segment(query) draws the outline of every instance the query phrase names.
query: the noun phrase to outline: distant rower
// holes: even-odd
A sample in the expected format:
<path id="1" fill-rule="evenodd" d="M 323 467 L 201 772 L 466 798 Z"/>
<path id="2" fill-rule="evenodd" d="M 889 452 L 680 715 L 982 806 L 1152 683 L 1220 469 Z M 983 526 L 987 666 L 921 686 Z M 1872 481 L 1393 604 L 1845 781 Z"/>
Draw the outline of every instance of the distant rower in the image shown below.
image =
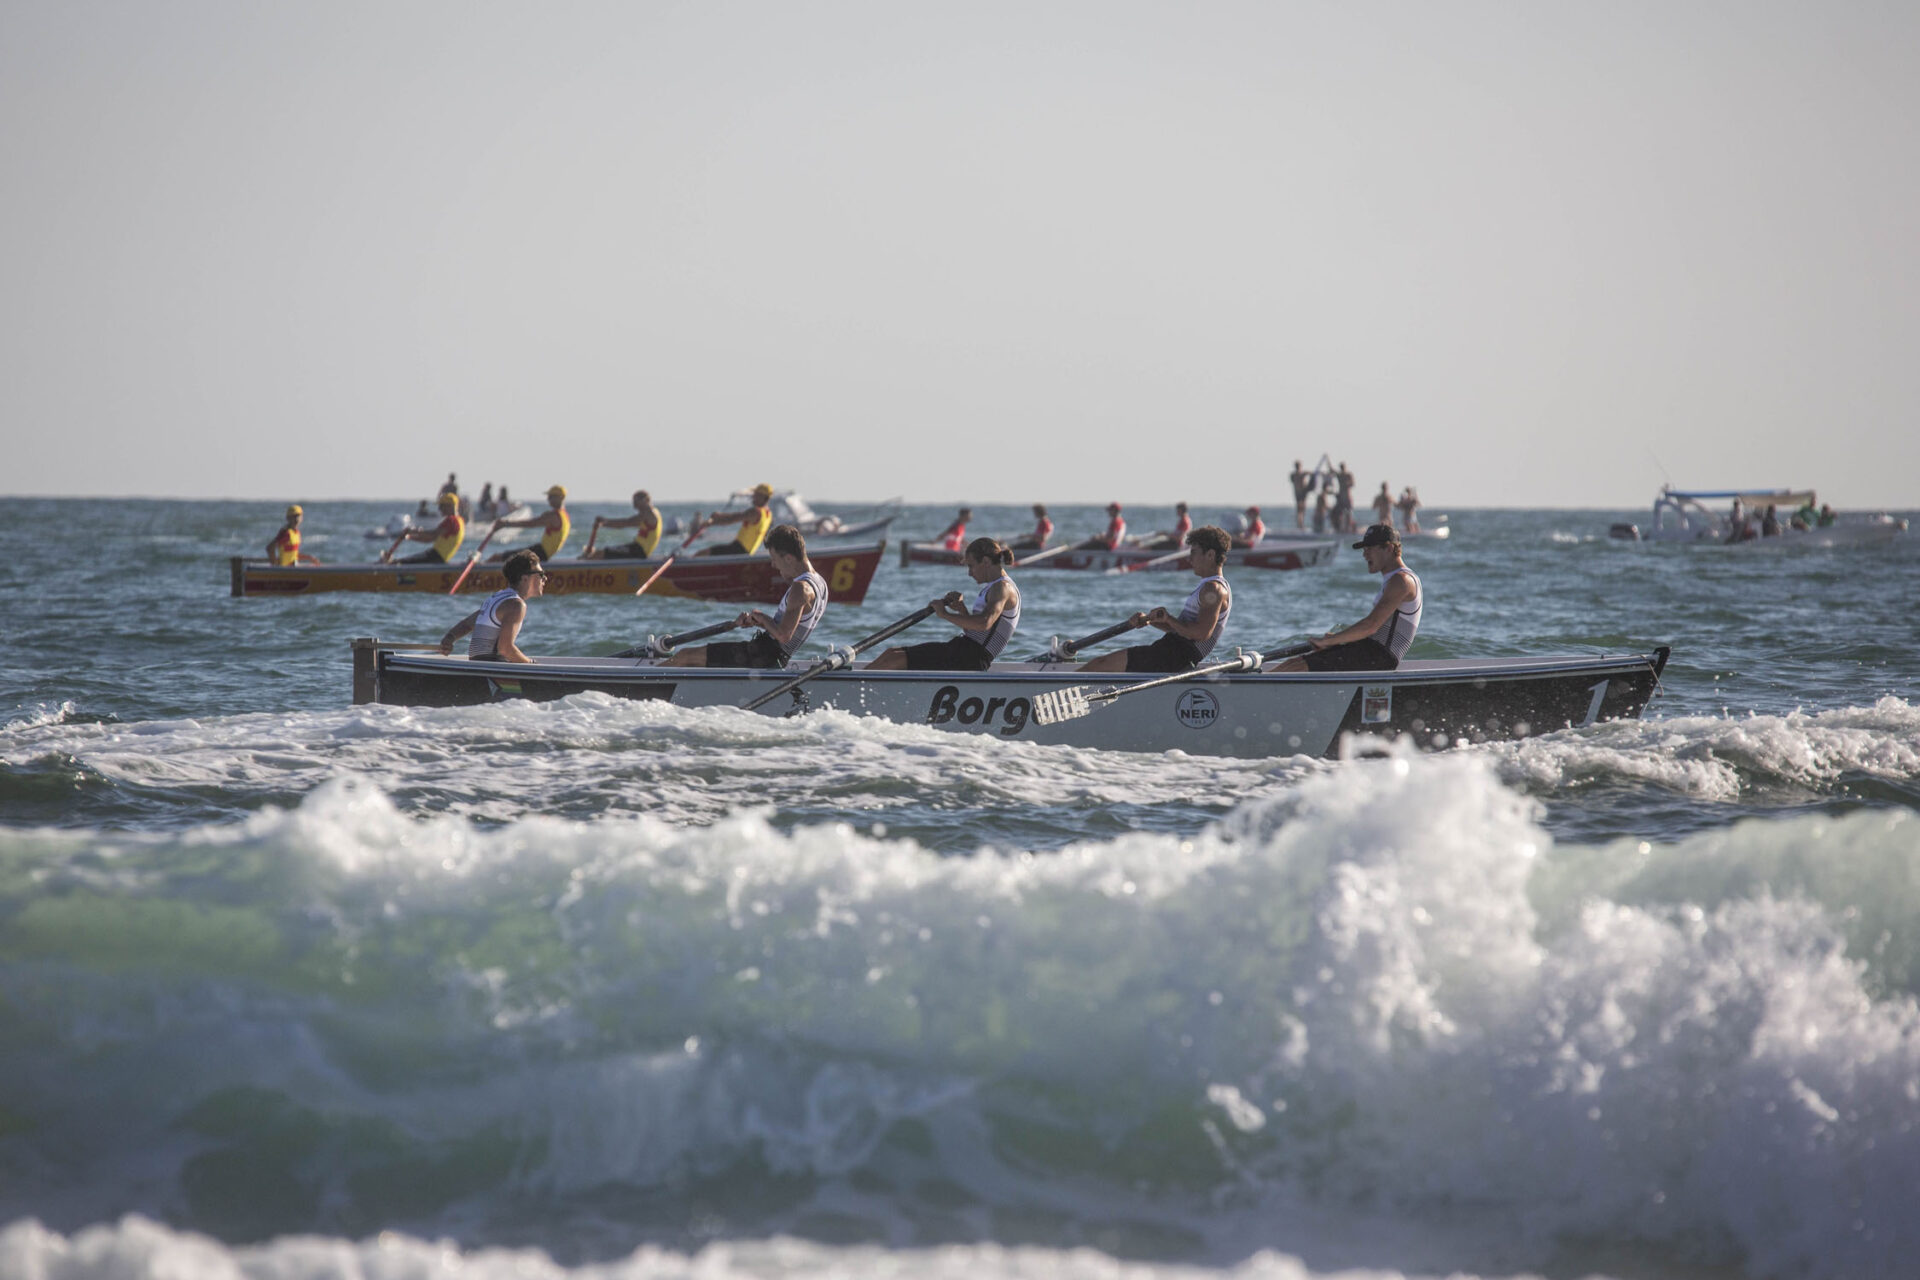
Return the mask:
<path id="1" fill-rule="evenodd" d="M 596 516 L 589 542 L 595 539 L 602 528 L 635 529 L 632 542 L 605 546 L 591 553 L 593 558 L 650 558 L 654 554 L 662 535 L 663 523 L 646 490 L 640 490 L 631 495 L 636 514 L 628 517 L 612 518 Z"/>
<path id="2" fill-rule="evenodd" d="M 383 554 L 383 560 L 396 563 L 448 563 L 458 550 L 465 537 L 465 522 L 459 514 L 459 499 L 453 492 L 444 492 L 437 498 L 441 520 L 431 529 L 408 528 L 401 536 L 401 541 L 422 541 L 432 543 L 426 551 L 395 559 L 390 552 Z"/>
<path id="3" fill-rule="evenodd" d="M 753 488 L 751 498 L 751 505 L 742 511 L 717 513 L 706 521 L 708 527 L 740 523 L 741 529 L 734 542 L 704 549 L 695 554 L 702 556 L 725 555 L 749 555 L 758 550 L 771 528 L 772 516 L 769 506 L 773 493 L 772 485 L 762 482 Z"/>
<path id="4" fill-rule="evenodd" d="M 267 556 L 270 564 L 281 567 L 289 567 L 301 562 L 316 564 L 320 563 L 315 557 L 300 551 L 303 508 L 293 503 L 285 509 L 285 522 L 267 546 Z"/>
<path id="5" fill-rule="evenodd" d="M 1046 506 L 1042 504 L 1034 504 L 1032 511 L 1036 521 L 1035 527 L 1031 533 L 1020 537 L 1011 544 L 1014 549 L 1039 549 L 1044 548 L 1054 532 L 1055 527 L 1048 514 Z"/>
<path id="6" fill-rule="evenodd" d="M 1126 523 L 1123 517 L 1121 504 L 1115 502 L 1108 505 L 1109 524 L 1105 533 L 1088 539 L 1079 545 L 1080 549 L 1114 550 L 1120 546 L 1125 537 Z"/>
<path id="7" fill-rule="evenodd" d="M 520 520 L 499 519 L 494 522 L 494 528 L 539 527 L 545 531 L 537 544 L 529 549 L 543 561 L 553 558 L 564 544 L 570 532 L 570 516 L 564 506 L 568 491 L 563 485 L 555 484 L 547 491 L 549 510 Z M 503 561 L 518 553 L 509 550 L 498 553 L 489 558 L 489 562 Z"/>

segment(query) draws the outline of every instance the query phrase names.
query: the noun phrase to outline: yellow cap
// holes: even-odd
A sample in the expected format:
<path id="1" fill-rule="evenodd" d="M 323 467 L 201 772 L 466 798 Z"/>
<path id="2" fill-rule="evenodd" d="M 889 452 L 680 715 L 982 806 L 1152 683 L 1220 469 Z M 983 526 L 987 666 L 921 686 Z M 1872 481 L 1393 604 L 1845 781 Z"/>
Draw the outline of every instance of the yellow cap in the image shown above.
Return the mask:
<path id="1" fill-rule="evenodd" d="M 442 508 L 457 508 L 458 504 L 458 499 L 456 495 L 450 492 L 440 494 L 438 500 L 438 505 Z"/>
<path id="2" fill-rule="evenodd" d="M 772 486 L 764 482 L 756 485 L 752 492 L 754 497 L 771 497 L 773 493 Z"/>
<path id="3" fill-rule="evenodd" d="M 290 504 L 286 509 L 285 515 L 289 518 L 299 516 L 303 514 L 303 508 L 297 504 Z"/>
<path id="4" fill-rule="evenodd" d="M 548 496 L 558 496 L 564 499 L 567 495 L 567 489 L 562 485 L 556 484 L 549 487 L 546 492 Z"/>

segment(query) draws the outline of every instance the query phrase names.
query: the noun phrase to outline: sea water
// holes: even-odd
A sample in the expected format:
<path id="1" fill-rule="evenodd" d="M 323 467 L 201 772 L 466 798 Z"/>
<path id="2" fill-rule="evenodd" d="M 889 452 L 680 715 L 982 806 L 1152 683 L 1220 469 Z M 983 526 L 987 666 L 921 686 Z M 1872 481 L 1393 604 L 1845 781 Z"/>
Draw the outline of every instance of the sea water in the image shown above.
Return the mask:
<path id="1" fill-rule="evenodd" d="M 0 500 L 0 1276 L 753 1276 L 1881 1276 L 1909 1274 L 1920 1240 L 1920 665 L 1915 544 L 1843 551 L 1633 546 L 1604 537 L 1623 512 L 1453 512 L 1451 540 L 1409 544 L 1429 597 L 1415 656 L 1634 651 L 1671 643 L 1675 654 L 1646 719 L 1436 755 L 1238 761 L 1039 746 L 829 713 L 780 719 L 603 697 L 447 710 L 349 706 L 349 637 L 431 640 L 475 603 L 421 595 L 232 600 L 224 557 L 261 548 L 278 523 L 274 504 Z M 1237 576 L 1230 645 L 1276 646 L 1360 617 L 1377 583 L 1345 548 L 1331 567 Z M 1190 575 L 1034 572 L 1026 573 L 1021 653 L 1187 594 Z M 726 616 L 700 601 L 560 597 L 534 602 L 523 644 L 532 653 L 601 653 Z M 887 559 L 864 607 L 831 609 L 818 644 L 857 638 L 965 580 Z M 307 549 L 332 562 L 366 557 L 397 505 L 308 502 Z M 910 506 L 889 536 L 929 536 L 952 512 Z M 976 507 L 976 532 L 1016 532 L 1024 510 Z M 1096 532 L 1097 509 L 1055 509 L 1065 533 Z M 63 557 L 48 546 L 79 534 L 107 554 Z"/>

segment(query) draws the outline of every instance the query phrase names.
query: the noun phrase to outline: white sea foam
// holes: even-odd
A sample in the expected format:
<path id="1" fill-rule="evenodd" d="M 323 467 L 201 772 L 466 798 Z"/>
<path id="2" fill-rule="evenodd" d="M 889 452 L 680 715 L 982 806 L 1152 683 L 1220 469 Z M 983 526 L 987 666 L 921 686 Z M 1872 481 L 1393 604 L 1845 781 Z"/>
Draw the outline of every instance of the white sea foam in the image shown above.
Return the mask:
<path id="1" fill-rule="evenodd" d="M 143 1205 L 169 1161 L 224 1149 L 314 1179 L 319 1229 L 377 1157 L 324 1135 L 345 1123 L 391 1132 L 442 1160 L 484 1138 L 512 1148 L 498 1175 L 423 1220 L 427 1234 L 530 1199 L 564 1222 L 608 1185 L 656 1195 L 751 1164 L 819 1187 L 754 1219 L 754 1233 L 800 1229 L 826 1207 L 904 1243 L 926 1215 L 912 1188 L 931 1178 L 964 1189 L 948 1228 L 991 1239 L 1009 1205 L 1083 1224 L 1118 1221 L 1191 1239 L 1184 1248 L 1218 1264 L 1266 1247 L 1311 1258 L 1326 1245 L 1279 1209 L 1302 1198 L 1343 1212 L 1371 1205 L 1438 1234 L 1469 1222 L 1479 1246 L 1426 1265 L 1536 1266 L 1576 1239 L 1627 1240 L 1763 1275 L 1894 1275 L 1920 1241 L 1909 1207 L 1920 1164 L 1920 1045 L 1907 944 L 1920 920 L 1910 869 L 1916 822 L 1902 810 L 1742 823 L 1676 844 L 1554 848 L 1534 801 L 1499 783 L 1489 757 L 1465 754 L 1314 769 L 1196 835 L 1132 834 L 1037 856 L 1012 851 L 955 859 L 830 823 L 783 834 L 752 811 L 693 828 L 648 818 L 580 823 L 526 817 L 490 832 L 456 816 L 411 819 L 366 781 L 330 782 L 295 810 L 177 837 L 0 837 L 35 888 L 13 901 L 6 1006 L 41 1031 L 7 1071 L 40 1123 L 12 1152 L 0 1216 L 61 1212 L 87 1221 Z M 306 1120 L 237 1124 L 204 1110 L 238 1088 L 266 1092 Z M 783 733 L 864 735 L 867 722 L 786 724 Z M 262 1142 L 280 1131 L 323 1135 L 290 1155 Z M 1407 1267 L 1361 1248 L 1341 1265 Z"/>

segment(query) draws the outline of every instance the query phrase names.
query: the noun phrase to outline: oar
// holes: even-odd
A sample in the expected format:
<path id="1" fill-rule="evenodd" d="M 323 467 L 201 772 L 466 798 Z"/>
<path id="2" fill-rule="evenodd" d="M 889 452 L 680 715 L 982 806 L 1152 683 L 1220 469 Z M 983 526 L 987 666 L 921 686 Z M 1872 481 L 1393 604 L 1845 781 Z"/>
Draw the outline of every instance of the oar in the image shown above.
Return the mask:
<path id="1" fill-rule="evenodd" d="M 1184 548 L 1154 558 L 1125 565 L 1117 565 L 1104 571 L 1107 575 L 1124 574 L 1140 570 L 1149 569 L 1172 563 L 1188 554 Z"/>
<path id="2" fill-rule="evenodd" d="M 621 658 L 661 657 L 682 644 L 715 636 L 738 628 L 741 624 L 735 619 L 664 638 L 650 636 L 646 644 L 618 652 L 610 656 Z"/>
<path id="3" fill-rule="evenodd" d="M 1029 556 L 1014 562 L 1010 567 L 1021 568 L 1036 564 L 1073 548 L 1072 543 L 1064 543 L 1058 546 L 1039 551 Z"/>
<path id="4" fill-rule="evenodd" d="M 1037 724 L 1047 725 L 1084 717 L 1100 706 L 1119 697 L 1153 688 L 1220 673 L 1258 671 L 1264 664 L 1313 651 L 1311 644 L 1303 643 L 1263 653 L 1246 653 L 1230 661 L 1121 688 L 1109 687 L 1089 693 L 1089 686 L 1075 686 L 1034 696 L 1031 700 L 1031 714 Z"/>
<path id="5" fill-rule="evenodd" d="M 388 549 L 380 558 L 382 563 L 387 563 L 391 561 L 392 557 L 400 546 L 406 539 L 407 530 L 403 530 L 400 535 L 396 537 Z"/>
<path id="6" fill-rule="evenodd" d="M 453 595 L 457 594 L 474 567 L 480 559 L 499 526 L 496 521 L 458 576 L 448 594 Z"/>
<path id="7" fill-rule="evenodd" d="M 1100 631 L 1073 641 L 1062 642 L 1056 637 L 1048 652 L 1028 660 L 1032 662 L 1051 660 L 1069 660 L 1081 650 L 1137 628 L 1130 618 Z"/>
<path id="8" fill-rule="evenodd" d="M 591 527 L 588 541 L 579 558 L 583 560 L 590 559 L 600 530 L 602 526 L 599 517 Z"/>
<path id="9" fill-rule="evenodd" d="M 696 519 L 685 539 L 661 564 L 654 572 L 633 594 L 637 597 L 643 595 L 676 559 L 680 553 L 703 531 L 704 525 Z"/>
<path id="10" fill-rule="evenodd" d="M 935 607 L 929 604 L 849 646 L 834 649 L 828 658 L 818 661 L 804 673 L 785 682 L 771 691 L 743 704 L 742 710 L 754 710 L 821 674 L 849 666 L 857 654 L 923 621 L 934 613 Z"/>

